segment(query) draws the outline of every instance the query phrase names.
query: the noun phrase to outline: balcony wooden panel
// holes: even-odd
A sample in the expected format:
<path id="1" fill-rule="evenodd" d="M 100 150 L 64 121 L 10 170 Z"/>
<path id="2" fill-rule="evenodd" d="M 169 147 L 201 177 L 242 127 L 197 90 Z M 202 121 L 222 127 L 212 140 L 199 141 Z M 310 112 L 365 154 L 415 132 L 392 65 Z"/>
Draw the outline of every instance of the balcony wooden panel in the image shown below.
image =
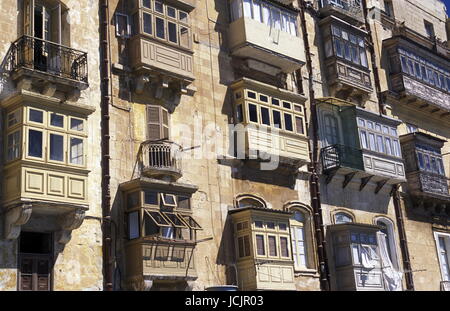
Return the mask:
<path id="1" fill-rule="evenodd" d="M 329 0 L 321 0 L 322 4 L 321 3 L 320 13 L 322 16 L 326 16 L 333 15 L 342 19 L 352 24 L 364 24 L 364 17 L 362 5 L 353 0 L 341 0 L 342 5 L 340 5 L 333 3 Z"/>
<path id="2" fill-rule="evenodd" d="M 161 72 L 170 77 L 188 82 L 194 81 L 193 68 L 193 59 L 192 52 L 186 51 L 154 40 L 148 39 L 143 36 L 136 36 L 130 41 L 131 59 L 131 65 L 133 69 L 139 72 L 154 71 Z"/>
<path id="3" fill-rule="evenodd" d="M 303 43 L 301 38 L 273 28 L 252 19 L 242 17 L 231 23 L 229 29 L 229 44 L 233 56 L 244 58 L 252 58 L 279 68 L 284 72 L 290 73 L 300 68 L 305 61 L 305 55 Z"/>
<path id="4" fill-rule="evenodd" d="M 333 58 L 327 61 L 327 72 L 329 84 L 332 85 L 341 84 L 340 89 L 347 87 L 348 88 L 354 88 L 364 93 L 369 93 L 373 90 L 370 77 L 370 72 L 366 69 L 364 70 L 356 66 L 337 59 Z"/>

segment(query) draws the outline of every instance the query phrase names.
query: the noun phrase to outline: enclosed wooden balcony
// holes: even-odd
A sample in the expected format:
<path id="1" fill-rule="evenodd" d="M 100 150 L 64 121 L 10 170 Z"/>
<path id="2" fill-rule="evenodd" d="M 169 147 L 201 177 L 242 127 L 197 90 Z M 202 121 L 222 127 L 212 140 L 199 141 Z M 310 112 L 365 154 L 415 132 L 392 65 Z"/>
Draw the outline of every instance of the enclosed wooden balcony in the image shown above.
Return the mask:
<path id="1" fill-rule="evenodd" d="M 253 59 L 270 66 L 278 68 L 280 72 L 290 73 L 300 68 L 305 62 L 305 55 L 303 41 L 298 31 L 297 11 L 278 5 L 278 1 L 262 1 L 249 7 L 242 4 L 242 0 L 236 0 L 232 2 L 232 21 L 229 27 L 229 45 L 232 55 L 244 59 Z M 265 10 L 261 10 L 262 4 L 267 6 L 263 8 L 271 11 L 273 15 L 269 18 Z"/>
<path id="2" fill-rule="evenodd" d="M 168 178 L 176 181 L 182 176 L 181 159 L 181 147 L 173 142 L 167 141 L 147 141 L 142 143 L 139 152 L 140 165 L 143 175 L 152 178 Z"/>
<path id="3" fill-rule="evenodd" d="M 82 90 L 88 87 L 88 68 L 87 53 L 55 43 L 37 38 L 24 35 L 12 44 L 7 57 L 7 64 L 11 73 L 12 78 L 19 86 L 19 88 L 31 89 L 31 86 L 42 90 L 43 94 L 52 96 L 56 89 L 66 92 L 77 90 Z"/>
<path id="4" fill-rule="evenodd" d="M 333 15 L 352 24 L 356 24 L 356 25 L 364 23 L 364 17 L 362 4 L 360 0 L 320 0 L 320 14 L 323 16 L 328 16 Z"/>
<path id="5" fill-rule="evenodd" d="M 420 38 L 414 41 L 410 38 L 402 35 L 398 35 L 383 42 L 383 47 L 389 59 L 389 79 L 390 95 L 393 99 L 401 104 L 409 106 L 422 111 L 426 114 L 434 115 L 443 118 L 448 118 L 450 115 L 450 66 L 447 58 L 423 45 L 418 43 Z"/>
<path id="6" fill-rule="evenodd" d="M 444 142 L 443 140 L 437 138 L 421 132 L 406 134 L 401 137 L 402 148 L 405 159 L 408 190 L 409 194 L 415 197 L 415 201 L 416 205 L 425 205 L 425 207 L 441 205 L 447 206 L 450 204 L 449 183 L 445 171 L 443 159 L 441 152 Z"/>
<path id="7" fill-rule="evenodd" d="M 376 193 L 378 193 L 385 184 L 396 184 L 405 182 L 405 171 L 401 153 L 397 128 L 399 121 L 386 116 L 382 116 L 365 110 L 350 103 L 333 98 L 323 98 L 318 100 L 320 129 L 322 142 L 327 145 L 321 149 L 321 158 L 323 171 L 327 177 L 326 182 L 331 182 L 335 175 L 344 175 L 343 185 L 344 189 L 352 180 L 360 180 L 360 190 L 363 190 L 369 181 L 376 183 Z"/>
<path id="8" fill-rule="evenodd" d="M 276 162 L 290 171 L 294 171 L 309 162 L 309 153 L 308 138 L 306 134 L 305 113 L 304 103 L 306 99 L 304 96 L 250 79 L 244 78 L 234 82 L 231 86 L 233 91 L 235 114 L 236 153 L 239 159 L 250 159 L 271 162 Z"/>

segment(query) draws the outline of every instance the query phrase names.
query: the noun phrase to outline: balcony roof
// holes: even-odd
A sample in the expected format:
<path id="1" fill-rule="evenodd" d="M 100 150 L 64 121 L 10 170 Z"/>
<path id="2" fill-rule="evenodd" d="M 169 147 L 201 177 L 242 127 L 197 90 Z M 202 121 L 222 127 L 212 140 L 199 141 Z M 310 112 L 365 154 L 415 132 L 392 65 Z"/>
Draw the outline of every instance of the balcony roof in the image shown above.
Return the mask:
<path id="1" fill-rule="evenodd" d="M 420 132 L 414 132 L 399 136 L 402 143 L 411 140 L 416 139 L 420 141 L 438 146 L 440 148 L 447 142 L 446 140 L 438 138 L 438 137 L 422 132 L 418 131 Z"/>

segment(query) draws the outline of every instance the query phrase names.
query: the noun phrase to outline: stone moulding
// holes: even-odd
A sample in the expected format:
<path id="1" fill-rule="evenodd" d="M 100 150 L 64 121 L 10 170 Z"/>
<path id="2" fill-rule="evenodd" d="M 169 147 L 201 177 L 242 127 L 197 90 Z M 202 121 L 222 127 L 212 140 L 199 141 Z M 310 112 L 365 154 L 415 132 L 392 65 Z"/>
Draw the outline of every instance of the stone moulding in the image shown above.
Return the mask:
<path id="1" fill-rule="evenodd" d="M 17 239 L 20 234 L 21 230 L 21 226 L 27 223 L 31 217 L 32 209 L 32 204 L 21 204 L 11 208 L 6 211 L 5 216 L 5 230 L 4 235 L 6 240 L 12 240 Z"/>

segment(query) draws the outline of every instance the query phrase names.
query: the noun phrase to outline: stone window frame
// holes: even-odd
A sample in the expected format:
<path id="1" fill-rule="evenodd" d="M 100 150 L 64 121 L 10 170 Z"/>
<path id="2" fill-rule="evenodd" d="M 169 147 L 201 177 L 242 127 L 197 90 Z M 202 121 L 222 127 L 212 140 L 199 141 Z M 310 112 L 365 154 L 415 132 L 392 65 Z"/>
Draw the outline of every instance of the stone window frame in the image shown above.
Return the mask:
<path id="1" fill-rule="evenodd" d="M 339 224 L 337 223 L 336 222 L 336 215 L 341 214 L 346 214 L 352 221 L 349 223 L 354 223 L 356 222 L 356 218 L 354 213 L 346 209 L 336 209 L 331 212 L 331 217 L 333 224 Z"/>
<path id="2" fill-rule="evenodd" d="M 378 222 L 382 222 L 386 227 L 388 232 L 389 246 L 389 250 L 392 257 L 391 261 L 393 264 L 395 269 L 399 270 L 400 268 L 400 257 L 397 248 L 398 245 L 395 233 L 396 233 L 396 228 L 394 222 L 389 218 L 385 216 L 376 216 L 373 220 L 374 225 L 378 225 Z"/>

